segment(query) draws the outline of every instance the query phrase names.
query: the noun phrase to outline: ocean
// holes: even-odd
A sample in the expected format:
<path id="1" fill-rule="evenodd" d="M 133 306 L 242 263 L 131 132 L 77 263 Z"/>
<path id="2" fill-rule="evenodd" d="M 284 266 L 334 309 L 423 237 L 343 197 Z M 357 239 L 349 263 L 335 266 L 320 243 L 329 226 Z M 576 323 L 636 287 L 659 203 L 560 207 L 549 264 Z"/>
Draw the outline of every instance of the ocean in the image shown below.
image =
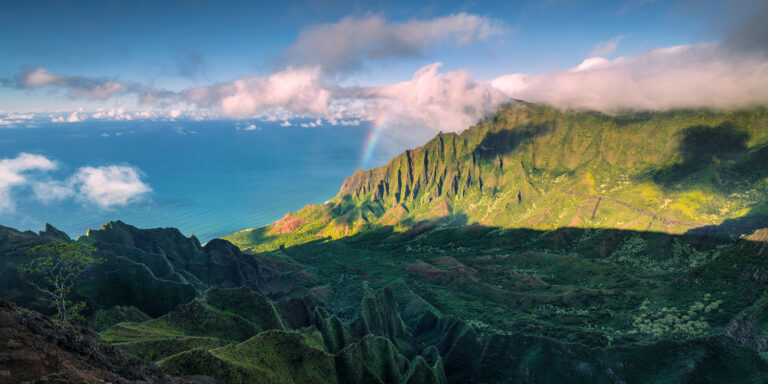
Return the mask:
<path id="1" fill-rule="evenodd" d="M 140 200 L 121 207 L 101 208 L 87 201 L 68 199 L 46 202 L 34 197 L 30 185 L 18 185 L 10 190 L 14 208 L 0 213 L 0 224 L 18 229 L 39 231 L 49 223 L 75 237 L 84 233 L 90 228 L 98 228 L 110 220 L 120 220 L 139 227 L 177 227 L 186 235 L 193 234 L 203 241 L 244 229 L 274 222 L 287 212 L 297 210 L 307 204 L 324 202 L 336 195 L 344 178 L 365 164 L 373 166 L 383 164 L 400 149 L 376 150 L 371 159 L 365 147 L 373 128 L 367 125 L 353 126 L 283 127 L 277 122 L 242 122 L 220 121 L 46 123 L 33 127 L 0 129 L 0 159 L 14 158 L 21 153 L 39 154 L 56 162 L 59 166 L 52 172 L 33 171 L 25 174 L 28 179 L 64 179 L 84 166 L 129 165 L 139 168 L 143 172 L 142 180 L 153 190 Z"/>

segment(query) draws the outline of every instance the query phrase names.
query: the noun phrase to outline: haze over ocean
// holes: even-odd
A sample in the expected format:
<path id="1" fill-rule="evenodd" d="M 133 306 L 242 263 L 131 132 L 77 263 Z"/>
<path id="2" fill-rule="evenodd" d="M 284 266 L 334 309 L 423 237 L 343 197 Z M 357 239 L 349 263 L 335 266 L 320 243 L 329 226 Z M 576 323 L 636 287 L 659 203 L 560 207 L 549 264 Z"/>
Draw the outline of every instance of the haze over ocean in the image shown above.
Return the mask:
<path id="1" fill-rule="evenodd" d="M 119 220 L 141 227 L 178 227 L 185 235 L 194 234 L 202 241 L 250 227 L 267 224 L 309 203 L 321 203 L 335 196 L 344 178 L 361 166 L 361 157 L 369 130 L 369 126 L 322 126 L 310 128 L 279 126 L 280 122 L 240 122 L 223 121 L 146 122 L 87 122 L 64 124 L 43 124 L 34 128 L 0 129 L 0 158 L 13 158 L 22 153 L 41 155 L 57 163 L 56 170 L 36 174 L 37 180 L 63 180 L 84 166 L 129 165 L 142 170 L 141 180 L 153 190 L 140 200 L 128 205 L 103 208 L 89 201 L 73 198 L 47 202 L 34 196 L 31 186 L 13 189 L 12 194 L 15 207 L 12 211 L 0 212 L 0 224 L 23 230 L 41 230 L 47 222 L 75 237 L 85 233 L 90 228 L 98 228 L 110 220 Z M 383 164 L 393 153 L 378 153 L 369 165 Z"/>

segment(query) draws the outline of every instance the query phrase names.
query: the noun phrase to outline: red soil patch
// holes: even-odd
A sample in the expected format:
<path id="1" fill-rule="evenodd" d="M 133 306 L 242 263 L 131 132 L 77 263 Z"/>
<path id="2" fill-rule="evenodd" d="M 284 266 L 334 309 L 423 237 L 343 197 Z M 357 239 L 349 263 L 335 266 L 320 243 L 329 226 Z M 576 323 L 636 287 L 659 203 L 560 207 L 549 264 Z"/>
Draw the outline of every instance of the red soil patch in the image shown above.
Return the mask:
<path id="1" fill-rule="evenodd" d="M 294 216 L 288 213 L 282 218 L 273 224 L 271 232 L 275 234 L 282 234 L 291 233 L 298 229 L 303 225 L 307 223 L 306 221 L 300 218 Z"/>

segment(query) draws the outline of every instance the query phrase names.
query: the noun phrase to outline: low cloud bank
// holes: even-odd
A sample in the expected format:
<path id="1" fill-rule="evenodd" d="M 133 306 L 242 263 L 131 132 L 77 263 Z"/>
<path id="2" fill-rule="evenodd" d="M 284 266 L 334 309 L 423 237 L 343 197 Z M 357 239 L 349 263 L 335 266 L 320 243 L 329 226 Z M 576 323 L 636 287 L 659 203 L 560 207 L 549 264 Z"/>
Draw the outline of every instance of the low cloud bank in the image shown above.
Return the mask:
<path id="1" fill-rule="evenodd" d="M 505 92 L 508 96 L 529 101 L 547 103 L 563 109 L 587 109 L 613 113 L 625 110 L 663 110 L 694 107 L 729 108 L 768 104 L 768 59 L 760 55 L 750 53 L 738 54 L 730 52 L 719 44 L 713 43 L 665 48 L 630 57 L 620 57 L 612 60 L 591 57 L 578 66 L 569 70 L 536 76 L 521 74 L 512 74 L 501 76 L 491 81 L 493 86 Z"/>
<path id="2" fill-rule="evenodd" d="M 488 81 L 476 81 L 467 70 L 440 72 L 440 63 L 429 64 L 419 69 L 410 80 L 380 87 L 343 87 L 327 83 L 320 67 L 292 68 L 264 77 L 256 76 L 184 91 L 157 103 L 181 103 L 197 111 L 213 110 L 217 116 L 237 118 L 267 117 L 272 119 L 287 120 L 294 118 L 322 118 L 331 122 L 347 119 L 379 121 L 385 119 L 389 124 L 449 131 L 464 129 L 512 98 L 549 104 L 562 109 L 594 110 L 610 113 L 619 113 L 625 110 L 662 110 L 697 107 L 734 108 L 768 104 L 768 56 L 750 52 L 735 53 L 718 43 L 710 43 L 664 48 L 633 56 L 610 59 L 599 57 L 588 58 L 575 68 L 539 75 L 530 75 L 519 73 L 506 74 Z M 120 110 L 100 111 L 89 115 L 79 110 L 51 118 L 56 122 L 77 122 L 89 118 L 129 119 L 143 117 Z M 34 84 L 51 83 L 47 76 L 31 80 Z M 174 109 L 168 116 L 180 117 L 179 109 Z M 145 116 L 160 116 L 156 113 Z"/>
<path id="3" fill-rule="evenodd" d="M 249 116 L 268 109 L 283 108 L 295 113 L 307 113 L 315 115 L 327 115 L 329 101 L 332 96 L 331 90 L 321 81 L 321 72 L 319 67 L 309 68 L 288 69 L 263 78 L 256 76 L 237 80 L 233 82 L 206 87 L 197 88 L 182 92 L 181 99 L 201 107 L 214 107 L 220 110 L 223 115 L 232 117 Z"/>

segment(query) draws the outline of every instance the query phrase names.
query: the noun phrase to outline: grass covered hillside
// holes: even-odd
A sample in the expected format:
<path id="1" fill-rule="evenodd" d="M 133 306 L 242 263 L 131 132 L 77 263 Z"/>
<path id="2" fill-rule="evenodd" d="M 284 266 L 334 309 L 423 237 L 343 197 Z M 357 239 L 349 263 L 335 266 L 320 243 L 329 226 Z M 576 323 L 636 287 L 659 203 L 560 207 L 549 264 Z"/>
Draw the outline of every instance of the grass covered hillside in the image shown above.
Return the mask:
<path id="1" fill-rule="evenodd" d="M 205 375 L 229 383 L 381 383 L 440 384 L 446 382 L 441 359 L 434 349 L 426 349 L 423 356 L 416 353 L 411 334 L 407 332 L 397 309 L 393 292 L 386 289 L 373 292 L 363 299 L 361 311 L 350 324 L 345 325 L 334 315 L 306 299 L 287 299 L 274 302 L 246 287 L 235 289 L 212 289 L 203 296 L 161 317 L 138 323 L 120 323 L 102 333 L 103 338 L 136 357 L 156 362 L 166 373 L 178 376 Z"/>
<path id="2" fill-rule="evenodd" d="M 230 235 L 226 238 L 241 247 L 256 250 L 274 249 L 281 244 L 296 244 L 328 236 L 336 238 L 383 225 L 409 229 L 416 223 L 459 214 L 466 218 L 466 223 L 500 227 L 547 230 L 565 227 L 602 228 L 681 233 L 697 229 L 707 231 L 710 226 L 725 224 L 717 230 L 728 235 L 750 233 L 766 222 L 768 212 L 768 109 L 762 108 L 724 112 L 705 110 L 685 110 L 657 113 L 648 112 L 611 116 L 596 112 L 565 112 L 546 106 L 518 101 L 500 109 L 497 114 L 458 134 L 440 134 L 423 146 L 397 156 L 384 166 L 368 171 L 360 170 L 345 180 L 338 195 L 324 205 L 311 205 L 269 226 Z"/>

